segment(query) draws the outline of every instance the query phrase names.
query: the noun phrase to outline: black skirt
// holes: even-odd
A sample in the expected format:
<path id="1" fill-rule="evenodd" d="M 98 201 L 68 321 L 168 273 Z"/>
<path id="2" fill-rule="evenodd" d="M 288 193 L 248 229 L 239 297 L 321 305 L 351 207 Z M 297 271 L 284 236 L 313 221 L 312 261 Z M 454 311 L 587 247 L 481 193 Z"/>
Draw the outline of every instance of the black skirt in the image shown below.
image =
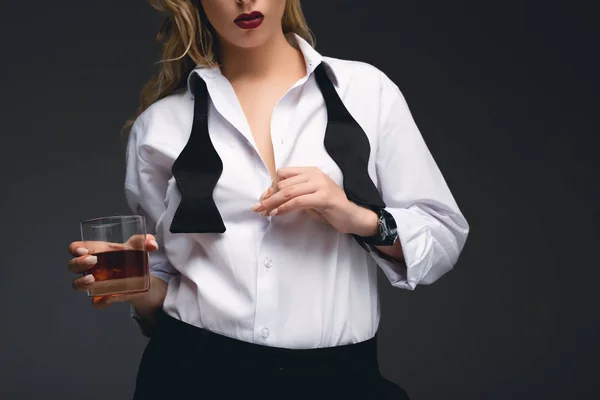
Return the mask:
<path id="1" fill-rule="evenodd" d="M 163 399 L 167 400 L 188 399 L 234 399 L 257 398 L 262 400 L 281 399 L 328 399 L 405 400 L 410 399 L 403 389 L 381 376 L 378 365 L 376 337 L 361 343 L 327 348 L 309 349 L 283 349 L 248 343 L 210 332 L 185 323 L 164 314 L 159 315 L 156 327 L 142 357 L 137 377 L 134 400 Z"/>

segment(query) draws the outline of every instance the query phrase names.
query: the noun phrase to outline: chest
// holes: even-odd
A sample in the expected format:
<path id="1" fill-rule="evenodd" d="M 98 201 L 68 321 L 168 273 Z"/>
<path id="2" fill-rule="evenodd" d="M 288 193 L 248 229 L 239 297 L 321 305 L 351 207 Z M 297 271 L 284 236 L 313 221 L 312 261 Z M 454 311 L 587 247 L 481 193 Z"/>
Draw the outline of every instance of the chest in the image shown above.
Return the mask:
<path id="1" fill-rule="evenodd" d="M 282 80 L 269 83 L 271 84 L 245 82 L 241 83 L 234 82 L 231 86 L 236 95 L 235 101 L 239 102 L 239 107 L 249 130 L 252 140 L 252 144 L 256 149 L 271 177 L 274 177 L 277 168 L 271 134 L 275 110 L 280 100 L 286 95 L 293 83 L 290 81 Z"/>
<path id="2" fill-rule="evenodd" d="M 263 93 L 258 102 L 253 95 L 240 90 L 238 96 L 240 109 L 237 114 L 241 122 L 240 130 L 228 122 L 234 118 L 220 112 L 215 107 L 209 114 L 209 129 L 211 140 L 223 163 L 223 171 L 214 192 L 215 200 L 223 202 L 233 198 L 245 199 L 249 207 L 255 204 L 261 194 L 269 187 L 277 169 L 285 167 L 300 166 L 316 166 L 333 178 L 341 186 L 344 180 L 341 171 L 324 148 L 324 141 L 327 124 L 327 112 L 323 99 L 313 93 L 308 92 L 294 91 L 285 95 L 280 90 Z M 248 130 L 243 130 L 246 122 Z"/>
<path id="3" fill-rule="evenodd" d="M 277 168 L 306 166 L 317 167 L 343 188 L 343 175 L 341 170 L 325 149 L 324 142 L 328 120 L 327 107 L 316 82 L 310 80 L 303 85 L 283 94 L 284 89 L 266 88 L 259 92 L 246 88 L 237 88 L 237 93 L 223 89 L 211 93 L 208 116 L 208 128 L 210 139 L 223 164 L 222 172 L 213 192 L 213 197 L 224 221 L 240 221 L 254 217 L 251 209 L 261 195 L 271 184 L 273 174 Z M 361 124 L 369 136 L 377 130 L 377 121 L 363 104 L 347 101 L 353 115 Z M 180 201 L 180 193 L 173 187 L 168 194 L 168 208 L 175 209 Z M 371 139 L 371 157 L 369 163 L 369 172 L 376 183 L 374 158 L 377 143 Z M 170 182 L 170 186 L 174 186 L 176 182 Z M 182 140 L 181 147 L 186 145 Z"/>
<path id="4" fill-rule="evenodd" d="M 272 87 L 263 85 L 245 85 L 239 84 L 232 86 L 236 94 L 236 98 L 252 132 L 256 138 L 261 138 L 269 134 L 271 119 L 275 106 L 287 89 L 277 86 Z"/>

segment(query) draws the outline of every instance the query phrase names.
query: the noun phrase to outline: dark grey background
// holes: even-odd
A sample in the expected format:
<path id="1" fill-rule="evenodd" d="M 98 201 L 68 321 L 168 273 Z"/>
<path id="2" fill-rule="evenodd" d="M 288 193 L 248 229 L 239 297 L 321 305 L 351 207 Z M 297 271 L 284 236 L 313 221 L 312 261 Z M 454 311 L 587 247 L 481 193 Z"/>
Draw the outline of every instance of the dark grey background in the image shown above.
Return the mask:
<path id="1" fill-rule="evenodd" d="M 484 1 L 369 1 L 325 0 L 304 2 L 309 23 L 317 35 L 318 50 L 327 55 L 366 61 L 382 69 L 400 86 L 426 139 L 473 231 L 456 269 L 434 285 L 409 292 L 390 288 L 382 278 L 381 366 L 384 374 L 406 388 L 414 399 L 589 399 L 597 381 L 598 312 L 595 292 L 597 270 L 599 182 L 596 153 L 598 42 L 597 21 L 591 6 L 580 2 Z M 4 1 L 0 7 L 2 45 L 0 71 L 2 145 L 1 150 L 2 272 L 0 276 L 0 399 L 129 399 L 132 393 L 137 366 L 146 342 L 128 316 L 126 305 L 99 311 L 92 309 L 86 296 L 72 292 L 66 267 L 68 242 L 78 239 L 78 221 L 92 217 L 128 212 L 123 196 L 123 150 L 118 131 L 137 105 L 139 88 L 150 76 L 158 54 L 153 39 L 161 19 L 143 0 L 68 1 Z"/>

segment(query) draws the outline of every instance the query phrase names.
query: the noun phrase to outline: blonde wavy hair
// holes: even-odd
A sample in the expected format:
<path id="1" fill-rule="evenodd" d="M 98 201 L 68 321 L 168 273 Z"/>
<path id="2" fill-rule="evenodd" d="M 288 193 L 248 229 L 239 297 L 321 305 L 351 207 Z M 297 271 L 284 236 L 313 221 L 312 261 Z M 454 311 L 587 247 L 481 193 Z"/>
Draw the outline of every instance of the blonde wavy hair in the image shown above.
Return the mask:
<path id="1" fill-rule="evenodd" d="M 162 47 L 162 55 L 158 71 L 143 87 L 140 97 L 140 104 L 134 117 L 127 122 L 123 129 L 123 133 L 128 133 L 135 119 L 153 103 L 177 91 L 186 87 L 188 74 L 198 65 L 209 67 L 219 66 L 218 48 L 215 31 L 209 22 L 199 0 L 148 0 L 151 6 L 166 15 L 165 20 L 155 39 Z M 282 21 L 283 33 L 295 33 L 314 46 L 315 42 L 314 37 L 306 22 L 299 0 L 287 0 Z"/>

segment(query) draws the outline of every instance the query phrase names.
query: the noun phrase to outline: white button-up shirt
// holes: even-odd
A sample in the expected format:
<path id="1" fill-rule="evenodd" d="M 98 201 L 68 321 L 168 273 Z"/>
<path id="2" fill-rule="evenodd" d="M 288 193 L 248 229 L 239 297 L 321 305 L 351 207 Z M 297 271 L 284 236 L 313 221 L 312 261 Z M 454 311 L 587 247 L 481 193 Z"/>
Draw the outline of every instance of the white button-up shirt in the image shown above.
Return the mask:
<path id="1" fill-rule="evenodd" d="M 321 62 L 328 65 L 343 103 L 368 136 L 371 148 L 368 172 L 396 222 L 405 264 L 384 259 L 374 251 L 368 253 L 350 236 L 312 219 L 300 211 L 281 216 L 261 217 L 251 209 L 271 183 L 270 174 L 261 158 L 241 106 L 231 85 L 218 68 L 197 68 L 192 72 L 205 81 L 210 98 L 208 123 L 211 141 L 223 162 L 223 171 L 212 195 L 227 229 L 224 233 L 171 233 L 169 228 L 182 197 L 170 169 L 190 137 L 194 111 L 194 94 L 191 87 L 160 100 L 148 108 L 133 124 L 128 143 L 125 188 L 128 204 L 135 213 L 146 215 L 149 231 L 155 233 L 161 250 L 151 254 L 151 273 L 169 283 L 163 308 L 166 313 L 187 323 L 240 340 L 271 346 L 293 348 L 314 348 L 360 342 L 373 337 L 378 329 L 380 313 L 377 285 L 377 268 L 381 268 L 393 286 L 412 290 L 419 284 L 430 284 L 450 270 L 456 262 L 467 238 L 469 227 L 425 143 L 397 86 L 381 71 L 366 63 L 323 57 L 299 36 L 295 37 L 306 61 L 307 75 L 294 84 L 276 105 L 272 116 L 271 131 L 276 167 L 316 166 L 342 187 L 342 172 L 326 151 L 323 144 L 327 118 L 324 100 L 312 73 Z"/>

